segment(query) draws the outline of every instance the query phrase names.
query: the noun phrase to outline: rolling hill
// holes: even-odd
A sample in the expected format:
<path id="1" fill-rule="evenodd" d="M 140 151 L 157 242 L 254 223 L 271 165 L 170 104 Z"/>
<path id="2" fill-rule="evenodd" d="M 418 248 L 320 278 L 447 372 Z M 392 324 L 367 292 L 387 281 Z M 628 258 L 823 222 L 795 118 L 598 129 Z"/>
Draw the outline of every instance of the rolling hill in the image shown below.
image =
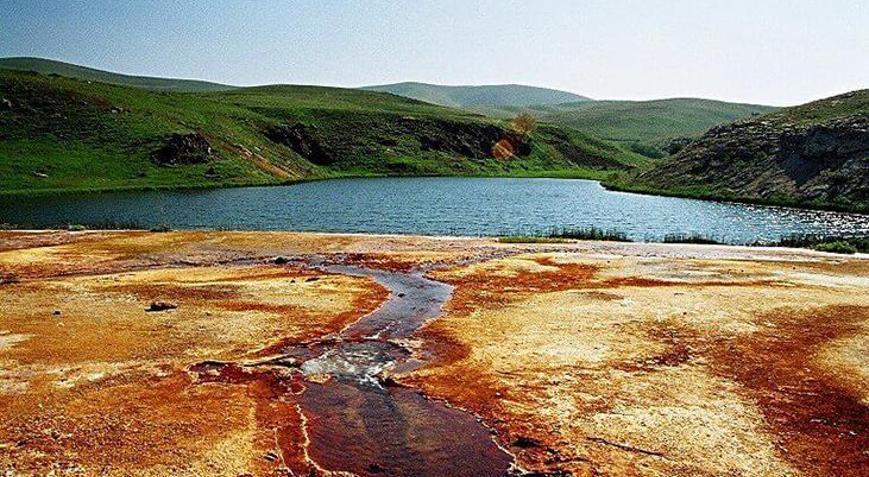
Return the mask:
<path id="1" fill-rule="evenodd" d="M 510 122 L 377 92 L 325 87 L 279 85 L 205 92 L 160 91 L 75 78 L 0 68 L 0 193 L 69 190 L 101 190 L 131 188 L 221 186 L 248 184 L 271 184 L 304 179 L 369 175 L 485 175 L 598 177 L 643 163 L 643 158 L 622 148 L 575 131 L 544 125 L 527 136 L 513 131 Z"/>
<path id="2" fill-rule="evenodd" d="M 473 110 L 479 108 L 484 111 L 491 107 L 495 109 L 505 107 L 521 108 L 540 105 L 548 105 L 568 102 L 589 101 L 589 98 L 563 91 L 551 89 L 513 84 L 505 85 L 459 86 L 449 86 L 411 82 L 404 82 L 395 84 L 363 87 L 362 89 L 389 93 L 439 105 Z"/>
<path id="3" fill-rule="evenodd" d="M 715 127 L 677 152 L 674 156 L 658 163 L 650 169 L 612 184 L 618 188 L 676 195 L 829 208 L 869 212 L 869 90 L 864 89 L 786 109 L 769 114 Z"/>
<path id="4" fill-rule="evenodd" d="M 29 71 L 49 75 L 56 75 L 90 81 L 129 86 L 161 91 L 198 92 L 219 91 L 232 89 L 235 87 L 205 81 L 124 75 L 53 60 L 28 57 L 15 57 L 13 58 L 0 58 L 0 69 L 6 69 L 22 71 Z"/>
<path id="5" fill-rule="evenodd" d="M 606 139 L 624 142 L 660 143 L 674 137 L 699 135 L 711 127 L 756 115 L 771 112 L 777 108 L 767 106 L 735 103 L 693 98 L 676 98 L 648 101 L 599 101 L 562 104 L 545 108 L 536 108 L 542 119 L 559 125 L 572 127 Z"/>
<path id="6" fill-rule="evenodd" d="M 679 98 L 645 101 L 595 100 L 563 91 L 515 85 L 485 86 L 445 86 L 421 83 L 399 83 L 391 85 L 373 86 L 364 89 L 386 92 L 435 104 L 459 108 L 498 118 L 510 118 L 522 112 L 529 112 L 542 120 L 556 125 L 568 127 L 608 140 L 624 143 L 637 152 L 656 157 L 664 155 L 663 149 L 668 141 L 675 138 L 698 136 L 713 126 L 773 111 L 774 107 L 759 105 L 734 103 L 694 98 Z"/>

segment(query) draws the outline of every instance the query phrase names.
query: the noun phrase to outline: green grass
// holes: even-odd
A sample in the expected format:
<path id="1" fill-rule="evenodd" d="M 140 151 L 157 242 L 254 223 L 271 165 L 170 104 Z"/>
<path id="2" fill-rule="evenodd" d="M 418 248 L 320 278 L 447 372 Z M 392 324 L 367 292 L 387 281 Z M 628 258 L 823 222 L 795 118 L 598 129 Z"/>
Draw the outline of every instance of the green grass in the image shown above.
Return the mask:
<path id="1" fill-rule="evenodd" d="M 472 157 L 450 150 L 456 141 L 475 145 L 480 131 L 492 126 L 506 130 L 509 122 L 387 94 L 360 90 L 306 86 L 269 86 L 205 92 L 160 91 L 0 68 L 0 97 L 13 105 L 0 113 L 0 194 L 28 194 L 65 191 L 208 187 L 279 184 L 303 180 L 353 176 L 396 175 L 430 175 L 605 178 L 610 172 L 642 166 L 646 159 L 632 151 L 585 134 L 544 125 L 531 134 L 531 154 L 503 159 Z M 150 157 L 170 133 L 201 133 L 210 143 L 214 154 L 210 163 L 175 167 L 157 166 Z M 329 164 L 315 164 L 285 146 L 269 140 L 263 131 L 279 124 L 302 124 L 335 158 Z M 440 139 L 447 149 L 426 149 L 421 142 L 421 137 Z M 205 173 L 212 166 L 219 177 L 206 179 Z"/>
<path id="2" fill-rule="evenodd" d="M 572 128 L 603 139 L 623 144 L 627 149 L 650 158 L 661 158 L 664 154 L 662 147 L 671 138 L 698 136 L 713 126 L 777 110 L 770 106 L 736 103 L 694 98 L 677 98 L 647 101 L 593 100 L 561 91 L 510 85 L 467 87 L 446 86 L 418 83 L 400 83 L 365 88 L 370 90 L 383 91 L 436 104 L 455 107 L 498 118 L 510 118 L 521 112 L 530 112 L 543 121 L 559 126 Z"/>
<path id="3" fill-rule="evenodd" d="M 780 238 L 778 241 L 771 243 L 758 243 L 755 245 L 797 248 L 806 248 L 833 253 L 849 254 L 860 253 L 869 253 L 869 236 L 833 236 L 810 234 L 794 234 Z"/>
<path id="4" fill-rule="evenodd" d="M 552 238 L 579 240 L 612 241 L 623 242 L 632 242 L 627 237 L 625 233 L 617 230 L 606 230 L 592 226 L 585 228 L 557 228 L 552 230 L 548 236 Z"/>
<path id="5" fill-rule="evenodd" d="M 577 240 L 582 241 L 605 241 L 632 242 L 625 233 L 617 230 L 606 230 L 592 226 L 590 227 L 578 227 L 552 228 L 549 232 L 542 234 L 520 235 L 499 237 L 497 240 L 502 243 L 566 243 Z"/>
<path id="6" fill-rule="evenodd" d="M 674 137 L 699 135 L 714 125 L 730 122 L 757 114 L 767 113 L 776 109 L 768 106 L 733 103 L 702 99 L 688 98 L 675 98 L 650 101 L 604 101 L 582 102 L 552 106 L 540 110 L 542 119 L 559 125 L 572 127 L 595 135 L 604 139 L 630 143 L 635 142 L 650 144 L 656 144 Z"/>
<path id="7" fill-rule="evenodd" d="M 684 244 L 722 244 L 719 241 L 699 233 L 695 233 L 691 234 L 668 234 L 664 236 L 663 243 Z"/>
<path id="8" fill-rule="evenodd" d="M 832 253 L 845 254 L 854 254 L 858 252 L 858 250 L 856 246 L 846 241 L 838 240 L 839 241 L 827 242 L 818 244 L 813 248 L 816 250 Z"/>
<path id="9" fill-rule="evenodd" d="M 0 68 L 22 71 L 30 71 L 45 74 L 51 74 L 88 81 L 130 86 L 154 90 L 196 92 L 226 90 L 234 87 L 205 81 L 124 75 L 47 59 L 27 57 L 16 57 L 14 58 L 0 58 Z"/>
<path id="10" fill-rule="evenodd" d="M 500 237 L 497 239 L 499 243 L 512 244 L 521 244 L 525 243 L 538 244 L 550 244 L 569 243 L 569 240 L 563 239 L 529 235 L 520 235 L 516 236 L 510 236 Z"/>

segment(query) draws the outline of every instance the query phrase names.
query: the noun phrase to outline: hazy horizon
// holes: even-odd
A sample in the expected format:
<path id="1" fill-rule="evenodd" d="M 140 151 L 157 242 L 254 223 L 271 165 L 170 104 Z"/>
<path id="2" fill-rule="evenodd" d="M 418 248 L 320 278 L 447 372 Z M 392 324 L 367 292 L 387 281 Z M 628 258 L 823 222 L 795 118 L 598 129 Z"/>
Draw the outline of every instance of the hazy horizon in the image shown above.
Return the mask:
<path id="1" fill-rule="evenodd" d="M 42 57 L 125 74 L 196 79 L 242 86 L 283 83 L 348 87 L 413 82 L 453 85 L 519 84 L 567 91 L 597 99 L 645 100 L 678 97 L 696 97 L 746 103 L 792 105 L 869 86 L 869 62 L 861 60 L 869 51 L 869 9 L 864 2 L 842 0 L 816 4 L 808 1 L 728 2 L 651 1 L 647 2 L 549 1 L 532 4 L 505 1 L 416 3 L 406 2 L 189 2 L 179 6 L 171 1 L 125 2 L 96 1 L 85 3 L 11 0 L 0 20 L 0 57 Z"/>

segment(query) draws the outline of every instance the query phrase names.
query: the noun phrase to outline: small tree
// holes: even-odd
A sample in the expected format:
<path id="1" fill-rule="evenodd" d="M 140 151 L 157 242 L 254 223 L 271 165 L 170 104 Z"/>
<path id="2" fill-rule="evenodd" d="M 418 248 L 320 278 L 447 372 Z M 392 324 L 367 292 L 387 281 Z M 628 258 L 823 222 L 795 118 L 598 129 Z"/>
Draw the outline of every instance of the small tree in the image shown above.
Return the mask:
<path id="1" fill-rule="evenodd" d="M 512 120 L 511 129 L 516 133 L 525 136 L 529 135 L 537 127 L 537 118 L 528 112 L 521 112 Z"/>

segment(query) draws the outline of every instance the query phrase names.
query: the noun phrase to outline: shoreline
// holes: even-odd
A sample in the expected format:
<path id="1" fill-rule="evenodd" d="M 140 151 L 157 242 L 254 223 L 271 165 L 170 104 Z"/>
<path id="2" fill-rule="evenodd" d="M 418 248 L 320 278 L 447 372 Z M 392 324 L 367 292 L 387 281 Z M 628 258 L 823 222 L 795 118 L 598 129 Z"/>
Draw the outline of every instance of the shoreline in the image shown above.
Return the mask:
<path id="1" fill-rule="evenodd" d="M 869 259 L 869 253 L 841 254 L 807 248 L 763 245 L 678 243 L 564 239 L 558 242 L 501 242 L 497 236 L 465 236 L 381 233 L 332 232 L 277 230 L 224 230 L 201 228 L 163 231 L 152 231 L 145 229 L 91 229 L 79 230 L 51 229 L 0 229 L 0 242 L 7 236 L 43 236 L 54 234 L 73 236 L 78 235 L 132 236 L 163 235 L 202 235 L 255 236 L 260 235 L 315 238 L 352 238 L 368 240 L 381 239 L 392 242 L 415 244 L 421 242 L 444 242 L 463 243 L 468 246 L 487 246 L 501 249 L 544 250 L 558 250 L 579 252 L 597 249 L 611 251 L 624 251 L 628 256 L 645 253 L 656 253 L 682 258 L 691 256 L 702 258 L 716 254 L 736 255 L 744 254 L 748 260 L 774 260 L 792 256 L 803 256 L 824 259 Z"/>

